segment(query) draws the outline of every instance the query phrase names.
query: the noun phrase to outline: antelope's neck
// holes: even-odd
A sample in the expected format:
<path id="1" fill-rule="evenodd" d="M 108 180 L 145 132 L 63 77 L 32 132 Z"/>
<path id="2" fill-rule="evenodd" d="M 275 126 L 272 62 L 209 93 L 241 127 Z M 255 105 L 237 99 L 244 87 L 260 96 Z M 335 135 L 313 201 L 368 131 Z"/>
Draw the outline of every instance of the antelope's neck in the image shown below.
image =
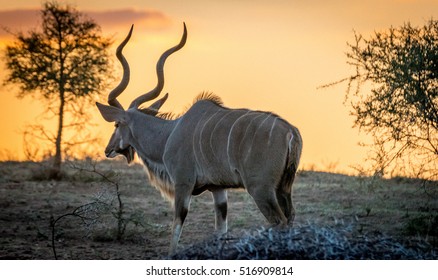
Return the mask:
<path id="1" fill-rule="evenodd" d="M 132 115 L 130 127 L 133 138 L 133 142 L 132 145 L 140 157 L 145 163 L 150 162 L 156 164 L 163 164 L 163 152 L 169 136 L 173 130 L 174 126 L 174 121 L 169 120 L 165 120 L 141 113 L 137 113 Z"/>

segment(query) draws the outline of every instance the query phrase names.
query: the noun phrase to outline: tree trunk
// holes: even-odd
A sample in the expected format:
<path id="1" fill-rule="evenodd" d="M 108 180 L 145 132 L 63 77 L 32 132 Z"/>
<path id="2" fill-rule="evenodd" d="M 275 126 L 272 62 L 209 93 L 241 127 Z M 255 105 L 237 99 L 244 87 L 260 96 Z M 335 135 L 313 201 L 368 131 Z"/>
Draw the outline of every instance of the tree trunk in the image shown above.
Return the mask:
<path id="1" fill-rule="evenodd" d="M 51 180 L 52 179 L 60 179 L 62 176 L 61 170 L 62 156 L 62 148 L 61 150 L 62 136 L 63 123 L 64 109 L 65 102 L 64 95 L 64 91 L 62 88 L 60 91 L 60 102 L 59 113 L 58 128 L 55 145 L 55 150 L 56 150 L 50 175 Z"/>
<path id="2" fill-rule="evenodd" d="M 59 99 L 60 103 L 58 115 L 59 118 L 58 123 L 58 129 L 55 144 L 55 150 L 56 150 L 52 168 L 50 174 L 50 178 L 58 180 L 62 177 L 61 169 L 62 157 L 62 151 L 61 147 L 62 141 L 63 119 L 64 115 L 65 97 L 65 88 L 64 65 L 65 57 L 64 57 L 62 44 L 63 40 L 63 33 L 62 26 L 58 18 L 55 18 L 57 22 L 58 40 L 58 49 L 59 51 L 58 56 L 60 68 L 60 74 L 58 83 L 59 87 Z"/>

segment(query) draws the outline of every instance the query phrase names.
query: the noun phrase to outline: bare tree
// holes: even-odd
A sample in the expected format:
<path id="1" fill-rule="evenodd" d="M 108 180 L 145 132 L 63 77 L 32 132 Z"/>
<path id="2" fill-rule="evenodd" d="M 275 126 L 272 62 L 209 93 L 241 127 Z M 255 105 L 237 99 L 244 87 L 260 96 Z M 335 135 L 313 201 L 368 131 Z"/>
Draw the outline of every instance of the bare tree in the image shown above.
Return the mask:
<path id="1" fill-rule="evenodd" d="M 14 34 L 15 40 L 6 47 L 5 54 L 6 67 L 9 71 L 4 83 L 19 85 L 20 92 L 16 95 L 20 98 L 28 95 L 45 101 L 46 113 L 49 117 L 57 117 L 58 121 L 56 133 L 51 133 L 47 131 L 40 135 L 53 142 L 55 153 L 50 174 L 50 178 L 59 178 L 61 174 L 61 166 L 64 140 L 63 135 L 64 129 L 83 129 L 87 121 L 86 104 L 91 104 L 107 85 L 110 74 L 109 59 L 107 51 L 112 42 L 109 38 L 102 37 L 100 28 L 94 21 L 70 6 L 62 6 L 55 2 L 46 2 L 43 7 L 41 14 L 42 23 L 40 29 L 32 29 L 25 34 L 21 32 Z M 80 143 L 82 140 L 72 140 L 69 144 Z"/>

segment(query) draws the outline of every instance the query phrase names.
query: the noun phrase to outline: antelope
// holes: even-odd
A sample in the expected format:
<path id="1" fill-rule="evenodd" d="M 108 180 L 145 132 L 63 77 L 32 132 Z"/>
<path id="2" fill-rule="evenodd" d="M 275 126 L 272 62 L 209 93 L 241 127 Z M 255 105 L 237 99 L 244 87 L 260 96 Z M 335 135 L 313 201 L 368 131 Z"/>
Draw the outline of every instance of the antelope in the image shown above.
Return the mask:
<path id="1" fill-rule="evenodd" d="M 244 109 L 231 109 L 224 106 L 219 97 L 211 94 L 205 94 L 182 115 L 173 119 L 166 118 L 158 112 L 168 97 L 167 93 L 148 107 L 139 107 L 143 103 L 156 99 L 164 87 L 164 64 L 167 58 L 185 45 L 187 37 L 187 29 L 184 22 L 183 34 L 179 44 L 169 49 L 160 56 L 156 66 L 157 84 L 155 88 L 133 100 L 126 111 L 117 98 L 127 87 L 130 77 L 129 65 L 122 52 L 129 40 L 133 30 L 133 25 L 127 36 L 117 48 L 116 55 L 123 68 L 123 76 L 120 84 L 109 93 L 107 105 L 96 103 L 101 114 L 106 121 L 115 123 L 115 129 L 105 150 L 106 157 L 112 158 L 118 155 L 125 156 L 129 165 L 136 152 L 143 163 L 151 185 L 155 186 L 173 205 L 174 213 L 170 250 L 171 254 L 175 252 L 180 238 L 184 221 L 188 213 L 191 198 L 208 190 L 212 194 L 215 212 L 215 228 L 217 233 L 222 234 L 227 232 L 227 188 L 244 188 L 252 197 L 261 212 L 271 224 L 283 226 L 292 225 L 296 213 L 292 201 L 292 186 L 300 159 L 302 148 L 302 139 L 298 129 L 277 115 L 269 112 L 255 111 Z"/>

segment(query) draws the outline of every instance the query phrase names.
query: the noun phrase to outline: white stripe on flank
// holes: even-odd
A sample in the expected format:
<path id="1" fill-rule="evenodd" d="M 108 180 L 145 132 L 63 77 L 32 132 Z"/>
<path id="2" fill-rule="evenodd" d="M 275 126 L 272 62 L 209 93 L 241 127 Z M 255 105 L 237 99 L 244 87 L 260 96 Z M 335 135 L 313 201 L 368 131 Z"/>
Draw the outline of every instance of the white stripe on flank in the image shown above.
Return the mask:
<path id="1" fill-rule="evenodd" d="M 252 151 L 253 144 L 256 142 L 252 141 L 249 143 L 251 143 L 244 160 L 245 162 L 247 161 L 249 156 L 251 155 Z M 253 140 L 258 131 L 266 120 L 272 115 L 270 113 L 266 118 L 261 121 L 261 122 L 257 127 L 257 128 L 254 133 L 253 138 Z M 263 113 L 259 116 L 263 116 L 264 115 Z M 258 143 L 260 143 L 259 141 Z"/>
<path id="2" fill-rule="evenodd" d="M 204 149 L 207 149 L 207 147 L 203 147 L 202 144 L 203 134 L 204 130 L 207 125 L 211 120 L 212 118 L 218 114 L 219 110 L 218 110 L 205 121 L 203 126 L 201 130 L 200 129 L 199 137 L 199 141 L 198 146 L 199 144 L 199 150 L 203 159 L 207 159 L 206 158 L 204 154 Z M 210 149 L 212 149 L 211 146 Z"/>
<path id="3" fill-rule="evenodd" d="M 277 122 L 278 117 L 275 117 L 275 118 L 272 124 L 269 134 L 268 145 L 269 145 L 271 140 L 272 134 L 275 126 L 276 120 Z"/>
<path id="4" fill-rule="evenodd" d="M 254 133 L 257 134 L 258 130 L 262 127 L 265 121 L 270 117 L 271 117 L 271 114 L 268 114 L 270 115 L 266 115 L 268 116 L 261 122 L 257 128 L 256 132 Z"/>
<path id="5" fill-rule="evenodd" d="M 244 143 L 245 138 L 247 137 L 248 131 L 252 124 L 258 117 L 263 116 L 263 115 L 259 113 L 252 112 L 250 113 L 254 113 L 256 114 L 246 126 L 244 136 L 243 136 L 239 145 L 239 153 L 242 149 L 241 148 L 243 143 Z M 243 156 L 243 154 L 240 155 Z M 254 138 L 254 135 L 253 136 Z"/>
<path id="6" fill-rule="evenodd" d="M 234 112 L 235 111 L 229 111 L 221 117 L 215 125 L 213 129 L 211 130 L 210 141 L 210 147 L 212 151 L 215 158 L 217 158 L 215 151 L 214 153 L 214 148 L 212 143 L 213 137 L 215 131 L 219 125 L 223 120 L 225 118 L 230 114 Z"/>
<path id="7" fill-rule="evenodd" d="M 197 152 L 197 148 L 198 148 L 195 142 L 195 139 L 197 135 L 198 127 L 202 121 L 204 116 L 207 112 L 207 111 L 202 114 L 202 115 L 199 119 L 195 126 L 194 125 L 194 130 L 192 130 L 196 133 L 193 133 L 192 138 L 192 149 L 194 157 L 196 164 L 197 167 L 202 167 L 202 162 L 198 159 Z"/>
<path id="8" fill-rule="evenodd" d="M 247 112 L 235 120 L 233 124 L 230 129 L 227 142 L 227 153 L 228 161 L 230 169 L 231 170 L 232 170 L 230 154 L 229 150 L 230 146 L 230 142 L 232 132 L 236 124 L 240 119 L 244 117 L 252 111 L 247 111 Z"/>

